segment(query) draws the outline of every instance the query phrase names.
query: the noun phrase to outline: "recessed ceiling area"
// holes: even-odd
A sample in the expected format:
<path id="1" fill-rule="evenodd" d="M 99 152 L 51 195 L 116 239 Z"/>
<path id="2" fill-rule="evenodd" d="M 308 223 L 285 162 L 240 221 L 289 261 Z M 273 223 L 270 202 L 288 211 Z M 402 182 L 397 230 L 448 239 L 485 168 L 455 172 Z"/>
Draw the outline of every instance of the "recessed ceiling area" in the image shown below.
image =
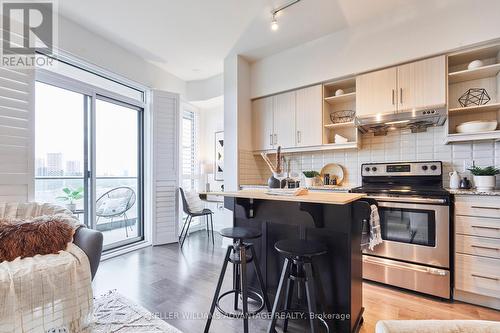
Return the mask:
<path id="1" fill-rule="evenodd" d="M 93 32 L 117 44 L 186 81 L 203 79 L 219 74 L 223 71 L 223 62 L 225 57 L 232 52 L 242 55 L 253 61 L 334 32 L 345 29 L 369 20 L 383 19 L 404 20 L 407 12 L 413 17 L 438 7 L 449 5 L 452 0 L 423 1 L 419 0 L 303 0 L 277 14 L 279 29 L 275 31 L 270 30 L 271 10 L 289 1 L 287 0 L 151 0 L 147 1 L 125 0 L 65 0 L 59 2 L 60 14 Z"/>

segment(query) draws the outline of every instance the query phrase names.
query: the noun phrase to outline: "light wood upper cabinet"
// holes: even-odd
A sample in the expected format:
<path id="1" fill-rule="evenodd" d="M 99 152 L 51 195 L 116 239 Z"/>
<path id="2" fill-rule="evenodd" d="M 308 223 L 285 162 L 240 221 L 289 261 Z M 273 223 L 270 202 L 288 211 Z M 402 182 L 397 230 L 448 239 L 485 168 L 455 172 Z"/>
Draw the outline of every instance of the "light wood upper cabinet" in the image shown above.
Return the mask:
<path id="1" fill-rule="evenodd" d="M 252 117 L 253 149 L 256 150 L 266 150 L 274 148 L 273 147 L 273 97 L 261 98 L 263 99 L 254 100 L 252 103 Z"/>
<path id="2" fill-rule="evenodd" d="M 442 107 L 446 105 L 446 64 L 445 55 L 382 70 L 357 76 L 356 81 L 356 103 L 357 107 L 356 111 L 358 117 L 369 116 L 399 112 L 416 109 L 420 109 Z"/>
<path id="3" fill-rule="evenodd" d="M 398 67 L 398 111 L 429 108 L 434 107 L 441 107 L 446 105 L 446 61 L 445 56 L 440 56 L 399 66 Z"/>
<path id="4" fill-rule="evenodd" d="M 300 147 L 322 145 L 322 84 L 302 89 L 296 91 L 296 113 L 295 117 L 296 137 L 296 142 L 295 146 Z"/>
<path id="5" fill-rule="evenodd" d="M 378 114 L 394 113 L 397 109 L 397 67 L 396 67 L 386 69 L 357 76 L 356 79 L 356 115 L 360 117 Z"/>
<path id="6" fill-rule="evenodd" d="M 296 107 L 295 98 L 295 91 L 285 93 L 274 96 L 274 107 L 273 118 L 274 136 L 273 143 L 275 148 L 279 146 L 283 148 L 295 147 L 295 111 Z"/>

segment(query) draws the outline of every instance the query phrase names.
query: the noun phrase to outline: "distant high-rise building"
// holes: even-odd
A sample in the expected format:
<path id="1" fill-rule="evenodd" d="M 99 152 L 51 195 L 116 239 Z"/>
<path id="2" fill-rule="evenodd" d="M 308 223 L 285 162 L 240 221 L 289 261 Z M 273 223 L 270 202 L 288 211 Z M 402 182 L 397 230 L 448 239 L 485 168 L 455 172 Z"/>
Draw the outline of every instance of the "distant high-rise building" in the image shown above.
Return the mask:
<path id="1" fill-rule="evenodd" d="M 63 176 L 63 170 L 62 166 L 63 154 L 61 153 L 47 153 L 46 163 L 47 171 L 47 176 Z"/>
<path id="2" fill-rule="evenodd" d="M 82 174 L 81 166 L 80 161 L 74 160 L 69 160 L 71 161 L 66 161 L 66 166 L 64 174 L 67 176 L 81 176 Z"/>
<path id="3" fill-rule="evenodd" d="M 45 164 L 45 160 L 42 158 L 36 158 L 35 161 L 35 172 L 36 176 L 38 176 L 42 177 L 47 176 L 47 168 Z"/>

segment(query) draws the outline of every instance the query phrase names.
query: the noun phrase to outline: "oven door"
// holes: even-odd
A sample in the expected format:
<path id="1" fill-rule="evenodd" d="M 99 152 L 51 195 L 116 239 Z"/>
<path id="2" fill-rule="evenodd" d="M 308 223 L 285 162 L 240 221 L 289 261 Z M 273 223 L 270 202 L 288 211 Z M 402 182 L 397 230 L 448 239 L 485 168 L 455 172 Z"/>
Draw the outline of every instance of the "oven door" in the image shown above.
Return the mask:
<path id="1" fill-rule="evenodd" d="M 408 198 L 392 198 L 385 198 L 373 196 L 378 201 L 380 221 L 383 242 L 375 247 L 373 251 L 367 250 L 363 252 L 391 259 L 396 259 L 419 264 L 430 265 L 438 267 L 449 268 L 449 206 L 444 204 L 438 204 L 438 199 Z M 404 201 L 406 202 L 397 202 L 397 200 Z"/>

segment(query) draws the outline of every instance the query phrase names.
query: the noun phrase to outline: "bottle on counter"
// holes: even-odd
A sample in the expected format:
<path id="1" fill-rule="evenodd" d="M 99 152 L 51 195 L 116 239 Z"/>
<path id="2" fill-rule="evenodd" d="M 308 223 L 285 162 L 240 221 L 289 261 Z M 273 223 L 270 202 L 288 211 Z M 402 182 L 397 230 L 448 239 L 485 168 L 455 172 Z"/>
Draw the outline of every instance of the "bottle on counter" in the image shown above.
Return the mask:
<path id="1" fill-rule="evenodd" d="M 458 188 L 463 189 L 470 189 L 472 188 L 472 184 L 470 180 L 465 177 L 461 180 L 460 185 L 460 187 Z"/>
<path id="2" fill-rule="evenodd" d="M 323 181 L 324 185 L 330 185 L 330 175 L 328 174 L 324 174 L 324 178 Z"/>
<path id="3" fill-rule="evenodd" d="M 461 179 L 460 175 L 459 174 L 456 170 L 452 170 L 454 171 L 449 173 L 450 179 L 450 183 L 449 187 L 452 189 L 457 189 L 460 187 Z"/>

